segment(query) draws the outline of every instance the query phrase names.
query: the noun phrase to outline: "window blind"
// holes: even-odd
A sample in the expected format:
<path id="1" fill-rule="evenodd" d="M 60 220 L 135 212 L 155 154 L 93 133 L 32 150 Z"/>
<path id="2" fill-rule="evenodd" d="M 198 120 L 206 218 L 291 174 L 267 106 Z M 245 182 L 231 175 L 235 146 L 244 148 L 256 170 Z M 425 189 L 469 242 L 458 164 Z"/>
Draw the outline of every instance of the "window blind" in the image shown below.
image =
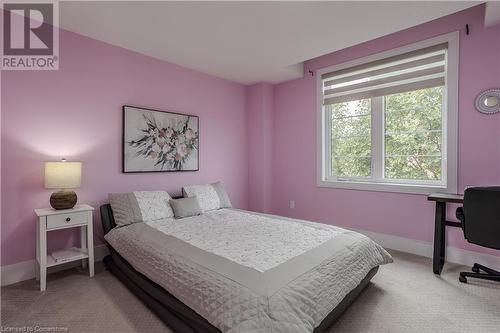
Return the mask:
<path id="1" fill-rule="evenodd" d="M 322 75 L 323 87 L 323 104 L 326 105 L 381 96 L 445 85 L 447 43 L 430 47 L 372 62 L 328 73 Z"/>

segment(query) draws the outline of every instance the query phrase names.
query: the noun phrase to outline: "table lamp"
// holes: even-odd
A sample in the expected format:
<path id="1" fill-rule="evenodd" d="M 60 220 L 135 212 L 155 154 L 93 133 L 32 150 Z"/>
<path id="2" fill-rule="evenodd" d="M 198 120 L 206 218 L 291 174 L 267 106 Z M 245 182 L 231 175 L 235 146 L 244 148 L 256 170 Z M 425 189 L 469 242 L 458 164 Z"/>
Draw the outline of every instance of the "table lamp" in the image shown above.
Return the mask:
<path id="1" fill-rule="evenodd" d="M 81 186 L 81 162 L 67 162 L 64 158 L 59 162 L 45 162 L 45 188 L 52 189 L 60 189 L 57 191 L 52 193 L 50 200 L 50 204 L 55 210 L 69 209 L 74 207 L 77 201 L 77 196 L 75 192 L 67 189 L 78 188 Z"/>

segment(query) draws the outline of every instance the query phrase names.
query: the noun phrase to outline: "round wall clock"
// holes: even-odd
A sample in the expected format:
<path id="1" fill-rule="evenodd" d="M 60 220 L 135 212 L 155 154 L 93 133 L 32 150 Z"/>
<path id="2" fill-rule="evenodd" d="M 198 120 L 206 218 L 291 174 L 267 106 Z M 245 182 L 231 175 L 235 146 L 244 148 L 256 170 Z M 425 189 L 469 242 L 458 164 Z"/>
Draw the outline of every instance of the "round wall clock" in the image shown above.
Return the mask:
<path id="1" fill-rule="evenodd" d="M 484 114 L 494 114 L 500 111 L 500 89 L 490 89 L 484 91 L 477 96 L 475 102 L 475 106 L 478 111 Z"/>

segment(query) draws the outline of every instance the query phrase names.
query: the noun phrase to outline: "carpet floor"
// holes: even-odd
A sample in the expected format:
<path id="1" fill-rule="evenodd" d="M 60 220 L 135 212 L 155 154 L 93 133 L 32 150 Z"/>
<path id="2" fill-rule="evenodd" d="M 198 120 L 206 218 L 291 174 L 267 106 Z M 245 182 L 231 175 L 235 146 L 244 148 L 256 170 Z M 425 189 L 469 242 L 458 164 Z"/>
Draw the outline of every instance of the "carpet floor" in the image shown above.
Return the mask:
<path id="1" fill-rule="evenodd" d="M 432 272 L 431 259 L 392 251 L 395 260 L 393 264 L 382 266 L 370 284 L 355 302 L 331 328 L 331 332 L 500 332 L 500 283 L 470 279 L 468 284 L 463 284 L 458 281 L 458 272 L 469 268 L 458 265 L 447 263 L 441 276 L 435 276 Z M 2 332 L 9 330 L 14 331 L 9 327 L 41 329 L 50 329 L 61 332 L 173 332 L 140 302 L 127 288 L 99 263 L 94 278 L 88 278 L 86 271 L 76 268 L 48 275 L 47 290 L 41 294 L 35 279 L 1 288 L 1 316 Z"/>

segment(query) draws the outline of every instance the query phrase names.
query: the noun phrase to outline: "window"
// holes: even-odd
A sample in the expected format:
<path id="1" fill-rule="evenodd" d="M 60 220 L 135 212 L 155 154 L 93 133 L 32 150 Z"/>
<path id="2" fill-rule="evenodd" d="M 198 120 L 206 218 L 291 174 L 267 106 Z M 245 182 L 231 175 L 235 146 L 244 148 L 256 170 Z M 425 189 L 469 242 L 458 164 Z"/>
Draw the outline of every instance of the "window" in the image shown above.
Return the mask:
<path id="1" fill-rule="evenodd" d="M 456 158 L 458 62 L 458 34 L 452 33 L 398 49 L 318 71 L 318 121 L 319 131 L 318 150 L 318 186 L 414 193 L 449 192 L 456 193 Z"/>

